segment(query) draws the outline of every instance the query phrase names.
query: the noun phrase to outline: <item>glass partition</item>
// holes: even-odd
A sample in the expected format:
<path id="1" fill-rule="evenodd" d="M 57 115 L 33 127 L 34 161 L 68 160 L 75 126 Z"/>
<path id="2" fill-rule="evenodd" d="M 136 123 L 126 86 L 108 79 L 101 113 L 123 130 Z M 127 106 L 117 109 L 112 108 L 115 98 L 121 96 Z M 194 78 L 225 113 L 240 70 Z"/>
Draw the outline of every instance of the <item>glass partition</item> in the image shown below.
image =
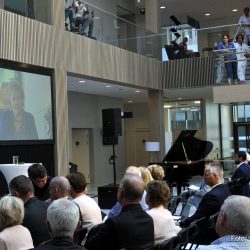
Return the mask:
<path id="1" fill-rule="evenodd" d="M 120 48 L 143 55 L 154 58 L 160 58 L 159 43 L 159 36 L 156 34 L 147 30 L 143 27 L 139 27 L 132 22 L 124 19 L 112 13 L 98 7 L 90 4 L 84 1 L 77 1 L 77 6 L 73 7 L 69 7 L 70 13 L 66 9 L 65 16 L 65 28 L 70 31 L 102 42 L 107 43 Z"/>

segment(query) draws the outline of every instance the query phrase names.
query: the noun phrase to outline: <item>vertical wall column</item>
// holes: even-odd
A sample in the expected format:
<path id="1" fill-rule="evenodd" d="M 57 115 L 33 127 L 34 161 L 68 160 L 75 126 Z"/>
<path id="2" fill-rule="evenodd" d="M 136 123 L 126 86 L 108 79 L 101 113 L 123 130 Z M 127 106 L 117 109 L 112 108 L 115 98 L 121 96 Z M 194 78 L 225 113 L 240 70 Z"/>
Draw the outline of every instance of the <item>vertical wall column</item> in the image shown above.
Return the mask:
<path id="1" fill-rule="evenodd" d="M 61 175 L 66 175 L 68 172 L 68 115 L 68 108 L 67 85 L 67 72 L 63 70 L 59 69 L 55 69 L 54 80 L 54 95 L 55 99 L 54 103 L 55 111 L 54 115 L 55 117 L 55 131 L 56 136 L 55 153 L 55 159 L 57 163 L 56 174 Z"/>
<path id="2" fill-rule="evenodd" d="M 158 34 L 160 30 L 160 1 L 158 0 L 145 0 L 145 17 L 146 29 Z"/>
<path id="3" fill-rule="evenodd" d="M 162 91 L 154 90 L 149 90 L 148 95 L 149 93 L 149 119 L 150 133 L 150 137 L 151 141 L 155 141 L 160 142 L 160 151 L 158 155 L 158 160 L 162 160 L 164 155 L 165 155 L 165 140 L 164 119 L 164 112 L 163 95 Z"/>
<path id="4" fill-rule="evenodd" d="M 4 0 L 0 0 L 0 9 L 4 9 Z"/>
<path id="5" fill-rule="evenodd" d="M 63 0 L 51 0 L 51 23 L 55 28 L 60 29 L 64 29 L 65 27 L 65 10 L 64 5 L 65 1 Z"/>
<path id="6" fill-rule="evenodd" d="M 149 36 L 147 39 L 147 43 L 148 49 L 147 47 L 148 54 L 152 54 L 153 57 L 161 59 L 161 45 L 160 47 L 161 42 L 161 38 L 157 34 L 159 34 L 161 25 L 160 22 L 160 1 L 158 0 L 145 0 L 145 19 L 146 29 L 156 34 L 157 35 L 155 36 Z"/>

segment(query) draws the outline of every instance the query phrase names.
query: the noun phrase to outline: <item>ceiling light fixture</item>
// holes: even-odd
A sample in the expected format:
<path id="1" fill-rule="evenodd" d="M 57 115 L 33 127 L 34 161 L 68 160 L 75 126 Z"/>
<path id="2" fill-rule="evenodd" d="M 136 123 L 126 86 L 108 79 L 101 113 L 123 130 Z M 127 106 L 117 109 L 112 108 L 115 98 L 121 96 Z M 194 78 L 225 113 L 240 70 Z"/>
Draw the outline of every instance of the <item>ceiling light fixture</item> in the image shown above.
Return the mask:
<path id="1" fill-rule="evenodd" d="M 87 81 L 83 80 L 79 80 L 79 83 L 85 83 Z"/>
<path id="2" fill-rule="evenodd" d="M 129 100 L 128 103 L 133 103 L 133 101 Z"/>
<path id="3" fill-rule="evenodd" d="M 211 14 L 210 13 L 206 13 L 205 16 L 210 16 Z"/>
<path id="4" fill-rule="evenodd" d="M 231 11 L 236 12 L 238 11 L 238 9 L 234 9 Z"/>
<path id="5" fill-rule="evenodd" d="M 107 88 L 111 88 L 111 86 L 109 85 L 104 86 Z"/>
<path id="6" fill-rule="evenodd" d="M 165 9 L 167 7 L 164 6 L 160 6 L 161 9 Z"/>
<path id="7" fill-rule="evenodd" d="M 171 105 L 164 105 L 164 108 L 171 108 L 173 106 Z"/>
<path id="8" fill-rule="evenodd" d="M 183 99 L 180 97 L 176 99 L 181 100 Z"/>
<path id="9" fill-rule="evenodd" d="M 200 104 L 200 101 L 198 100 L 193 102 L 196 104 Z"/>
<path id="10" fill-rule="evenodd" d="M 142 92 L 139 90 L 134 91 L 137 93 L 138 93 Z"/>

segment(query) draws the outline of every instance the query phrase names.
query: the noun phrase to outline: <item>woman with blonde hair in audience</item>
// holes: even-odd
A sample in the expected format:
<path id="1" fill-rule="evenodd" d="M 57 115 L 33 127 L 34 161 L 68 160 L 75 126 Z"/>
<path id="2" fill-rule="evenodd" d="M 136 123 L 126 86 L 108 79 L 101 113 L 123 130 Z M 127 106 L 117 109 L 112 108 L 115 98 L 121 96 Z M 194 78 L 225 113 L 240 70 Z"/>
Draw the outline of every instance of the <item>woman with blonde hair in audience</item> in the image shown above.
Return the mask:
<path id="1" fill-rule="evenodd" d="M 141 176 L 145 184 L 145 189 L 147 186 L 147 184 L 153 180 L 153 178 L 149 170 L 150 169 L 145 168 L 147 167 L 141 166 L 140 165 L 139 169 L 141 173 Z"/>
<path id="2" fill-rule="evenodd" d="M 0 236 L 0 250 L 24 250 L 34 248 L 33 243 L 31 235 L 28 229 L 21 225 L 24 215 L 24 205 L 22 200 L 16 197 L 12 196 L 4 196 L 0 201 L 0 231 L 1 229 Z"/>
<path id="3" fill-rule="evenodd" d="M 146 168 L 148 168 L 154 180 L 163 180 L 163 179 L 165 175 L 165 173 L 163 167 L 157 164 L 152 164 L 154 165 L 150 165 Z"/>
<path id="4" fill-rule="evenodd" d="M 146 212 L 153 218 L 154 228 L 154 236 L 155 244 L 158 244 L 177 235 L 181 228 L 175 225 L 175 223 L 171 213 L 167 208 L 168 206 L 168 202 L 170 195 L 170 190 L 167 183 L 161 180 L 155 180 L 148 183 L 147 190 L 146 201 L 150 209 Z"/>

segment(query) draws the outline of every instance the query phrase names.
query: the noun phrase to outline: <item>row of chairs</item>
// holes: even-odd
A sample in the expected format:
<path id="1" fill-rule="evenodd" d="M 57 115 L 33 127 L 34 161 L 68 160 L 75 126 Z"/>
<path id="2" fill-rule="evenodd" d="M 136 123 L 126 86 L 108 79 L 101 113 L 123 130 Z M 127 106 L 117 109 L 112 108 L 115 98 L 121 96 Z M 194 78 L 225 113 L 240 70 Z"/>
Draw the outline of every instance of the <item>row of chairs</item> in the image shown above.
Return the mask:
<path id="1" fill-rule="evenodd" d="M 152 248 L 149 250 L 168 250 L 195 249 L 200 245 L 207 245 L 219 237 L 216 233 L 215 230 L 215 226 L 216 222 L 219 212 L 207 218 L 202 218 L 190 224 L 190 226 L 181 230 L 178 235 L 170 239 L 165 241 L 160 244 L 156 245 Z"/>
<path id="2" fill-rule="evenodd" d="M 178 206 L 180 205 L 180 210 L 178 214 L 180 216 L 182 216 L 182 214 L 186 204 L 187 204 L 188 199 L 194 195 L 195 193 L 195 191 L 191 191 L 185 191 L 179 195 L 175 197 L 174 197 L 170 200 L 168 208 L 170 212 L 174 215 L 176 214 Z"/>

